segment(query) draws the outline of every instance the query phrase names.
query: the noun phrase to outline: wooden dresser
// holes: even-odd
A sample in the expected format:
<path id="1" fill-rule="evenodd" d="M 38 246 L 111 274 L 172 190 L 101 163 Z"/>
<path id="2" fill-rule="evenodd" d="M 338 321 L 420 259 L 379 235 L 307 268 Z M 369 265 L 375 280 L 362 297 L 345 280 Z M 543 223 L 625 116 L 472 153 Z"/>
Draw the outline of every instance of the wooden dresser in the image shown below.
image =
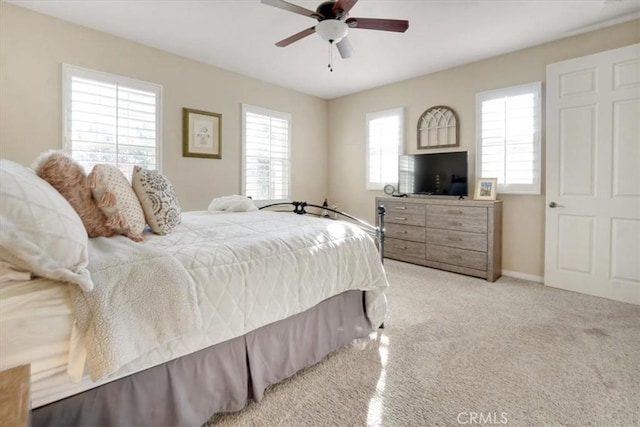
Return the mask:
<path id="1" fill-rule="evenodd" d="M 443 198 L 411 197 L 404 198 L 388 197 L 377 197 L 376 206 L 382 205 L 386 208 L 385 225 L 385 241 L 384 256 L 388 258 L 483 278 L 493 283 L 501 274 L 502 201 L 478 201 Z"/>

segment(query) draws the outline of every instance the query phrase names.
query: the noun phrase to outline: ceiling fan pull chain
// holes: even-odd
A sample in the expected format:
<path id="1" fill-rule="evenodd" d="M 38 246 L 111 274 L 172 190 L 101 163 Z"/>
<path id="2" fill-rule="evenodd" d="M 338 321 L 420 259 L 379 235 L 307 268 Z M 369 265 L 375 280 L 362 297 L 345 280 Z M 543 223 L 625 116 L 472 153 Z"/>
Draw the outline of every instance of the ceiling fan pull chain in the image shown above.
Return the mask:
<path id="1" fill-rule="evenodd" d="M 329 62 L 328 67 L 331 73 L 332 71 L 333 73 L 332 60 L 332 41 L 329 41 L 329 45 L 328 43 L 329 49 Z"/>

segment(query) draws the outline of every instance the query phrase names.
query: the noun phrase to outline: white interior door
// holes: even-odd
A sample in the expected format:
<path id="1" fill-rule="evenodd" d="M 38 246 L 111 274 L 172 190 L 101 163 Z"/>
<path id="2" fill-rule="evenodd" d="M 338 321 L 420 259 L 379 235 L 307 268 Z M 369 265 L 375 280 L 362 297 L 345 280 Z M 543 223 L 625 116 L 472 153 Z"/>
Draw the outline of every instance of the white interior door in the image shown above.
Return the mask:
<path id="1" fill-rule="evenodd" d="M 636 304 L 640 304 L 640 44 L 630 46 L 549 65 L 547 69 L 546 112 L 546 194 L 545 285 Z"/>

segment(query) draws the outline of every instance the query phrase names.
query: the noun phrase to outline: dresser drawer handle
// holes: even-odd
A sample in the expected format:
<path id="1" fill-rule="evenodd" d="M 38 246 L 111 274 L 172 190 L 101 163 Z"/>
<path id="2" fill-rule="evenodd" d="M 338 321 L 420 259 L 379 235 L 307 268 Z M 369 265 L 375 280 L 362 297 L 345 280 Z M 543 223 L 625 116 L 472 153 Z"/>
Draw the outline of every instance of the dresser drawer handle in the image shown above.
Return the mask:
<path id="1" fill-rule="evenodd" d="M 450 222 L 449 225 L 454 226 L 458 226 L 458 227 L 463 225 L 462 223 L 458 222 Z"/>
<path id="2" fill-rule="evenodd" d="M 448 210 L 448 213 L 451 214 L 461 214 L 464 212 L 460 210 Z"/>
<path id="3" fill-rule="evenodd" d="M 394 209 L 399 210 L 404 210 L 408 209 L 404 206 L 397 206 L 395 207 L 394 208 Z"/>
<path id="4" fill-rule="evenodd" d="M 395 217 L 396 220 L 406 221 L 408 219 L 405 217 Z"/>
<path id="5" fill-rule="evenodd" d="M 459 238 L 449 237 L 446 239 L 450 241 L 454 241 L 458 242 L 462 241 L 462 238 Z"/>
<path id="6" fill-rule="evenodd" d="M 399 234 L 407 234 L 409 233 L 405 230 L 406 231 L 400 231 Z"/>

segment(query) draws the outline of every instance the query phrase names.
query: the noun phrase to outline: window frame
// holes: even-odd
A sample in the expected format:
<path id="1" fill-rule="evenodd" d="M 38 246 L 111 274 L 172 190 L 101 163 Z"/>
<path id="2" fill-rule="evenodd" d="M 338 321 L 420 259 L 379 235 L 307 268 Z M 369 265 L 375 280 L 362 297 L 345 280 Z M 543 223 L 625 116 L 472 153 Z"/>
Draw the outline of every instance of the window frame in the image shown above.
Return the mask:
<path id="1" fill-rule="evenodd" d="M 370 177 L 370 165 L 371 161 L 370 142 L 370 122 L 383 117 L 398 116 L 399 120 L 398 151 L 398 156 L 402 153 L 405 146 L 405 107 L 396 107 L 389 109 L 367 113 L 365 119 L 365 186 L 366 190 L 383 190 L 386 185 L 391 184 L 397 188 L 398 184 L 398 178 L 397 174 L 394 182 L 371 182 Z"/>
<path id="2" fill-rule="evenodd" d="M 542 167 L 542 101 L 542 81 L 537 81 L 529 83 L 476 93 L 476 178 L 489 178 L 489 176 L 483 176 L 482 159 L 483 148 L 482 131 L 482 103 L 493 99 L 511 97 L 530 93 L 534 95 L 534 123 L 533 152 L 535 164 L 533 182 L 529 184 L 520 184 L 498 183 L 497 190 L 498 193 L 506 194 L 541 195 Z"/>
<path id="3" fill-rule="evenodd" d="M 292 196 L 292 158 L 291 154 L 292 140 L 292 114 L 290 113 L 269 109 L 248 104 L 241 104 L 241 132 L 242 136 L 241 141 L 241 194 L 247 196 L 246 164 L 247 154 L 247 139 L 246 124 L 247 113 L 251 113 L 288 121 L 287 146 L 288 178 L 286 184 L 287 191 L 286 198 L 280 199 L 254 199 L 254 203 L 258 206 L 262 206 L 274 203 L 289 202 Z M 269 193 L 269 197 L 273 196 Z"/>
<path id="4" fill-rule="evenodd" d="M 62 149 L 73 158 L 73 146 L 71 138 L 71 116 L 70 118 L 71 104 L 72 78 L 77 77 L 98 81 L 103 83 L 119 85 L 137 90 L 152 92 L 156 93 L 156 132 L 155 155 L 156 159 L 155 170 L 162 173 L 162 85 L 154 83 L 138 80 L 123 76 L 63 63 L 62 68 Z M 112 163 L 108 163 L 114 165 L 118 166 Z"/>

